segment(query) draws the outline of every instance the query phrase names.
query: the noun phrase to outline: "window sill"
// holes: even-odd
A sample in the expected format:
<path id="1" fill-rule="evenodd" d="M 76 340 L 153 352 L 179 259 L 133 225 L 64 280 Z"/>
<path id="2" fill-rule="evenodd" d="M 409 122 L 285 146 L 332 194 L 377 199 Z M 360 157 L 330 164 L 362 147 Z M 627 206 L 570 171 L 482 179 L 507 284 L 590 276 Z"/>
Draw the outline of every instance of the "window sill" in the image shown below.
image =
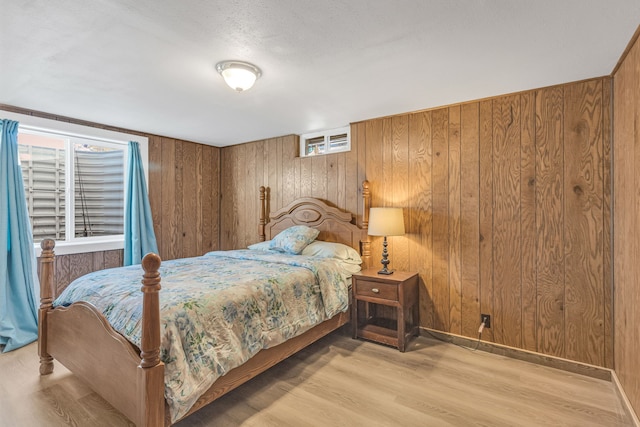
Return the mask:
<path id="1" fill-rule="evenodd" d="M 105 237 L 93 238 L 87 238 L 80 241 L 71 242 L 57 241 L 53 252 L 57 255 L 63 255 L 76 254 L 123 249 L 124 247 L 124 239 L 123 235 L 106 238 Z M 40 243 L 34 245 L 35 252 L 37 257 L 40 257 L 42 251 Z"/>

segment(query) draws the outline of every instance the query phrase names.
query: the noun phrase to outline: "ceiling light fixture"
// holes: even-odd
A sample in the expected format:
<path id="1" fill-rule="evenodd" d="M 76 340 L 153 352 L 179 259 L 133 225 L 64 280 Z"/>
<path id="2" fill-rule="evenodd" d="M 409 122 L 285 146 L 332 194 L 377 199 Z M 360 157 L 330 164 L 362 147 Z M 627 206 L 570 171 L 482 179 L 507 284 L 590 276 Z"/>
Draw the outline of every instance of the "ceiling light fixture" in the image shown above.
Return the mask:
<path id="1" fill-rule="evenodd" d="M 228 86 L 239 92 L 245 91 L 251 88 L 255 82 L 261 75 L 261 70 L 256 66 L 247 62 L 237 61 L 223 61 L 216 64 L 216 69 L 223 77 Z"/>

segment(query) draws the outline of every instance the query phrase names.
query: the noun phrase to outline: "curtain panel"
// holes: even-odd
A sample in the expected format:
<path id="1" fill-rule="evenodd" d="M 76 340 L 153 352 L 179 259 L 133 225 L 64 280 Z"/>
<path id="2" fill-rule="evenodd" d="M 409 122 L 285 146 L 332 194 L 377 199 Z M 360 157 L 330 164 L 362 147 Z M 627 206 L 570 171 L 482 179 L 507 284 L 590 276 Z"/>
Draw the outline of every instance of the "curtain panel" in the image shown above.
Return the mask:
<path id="1" fill-rule="evenodd" d="M 154 231 L 152 218 L 142 160 L 140 155 L 139 144 L 133 141 L 129 142 L 127 187 L 125 207 L 125 232 L 124 265 L 140 264 L 143 257 L 150 252 L 157 253 L 158 249 Z"/>
<path id="2" fill-rule="evenodd" d="M 14 350 L 36 340 L 37 336 L 39 281 L 38 283 L 36 260 L 32 235 L 17 146 L 18 122 L 2 119 L 0 123 L 1 132 L 0 153 L 0 345 L 4 346 L 3 352 Z"/>

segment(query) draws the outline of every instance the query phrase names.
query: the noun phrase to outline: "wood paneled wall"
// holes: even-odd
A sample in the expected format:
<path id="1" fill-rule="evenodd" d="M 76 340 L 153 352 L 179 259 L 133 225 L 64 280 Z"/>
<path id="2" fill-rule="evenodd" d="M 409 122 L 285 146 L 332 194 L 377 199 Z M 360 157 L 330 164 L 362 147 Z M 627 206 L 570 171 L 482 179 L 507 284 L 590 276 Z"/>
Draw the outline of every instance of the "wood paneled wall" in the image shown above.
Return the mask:
<path id="1" fill-rule="evenodd" d="M 149 196 L 160 257 L 164 260 L 197 256 L 219 248 L 220 156 L 220 148 L 163 137 L 149 136 Z"/>
<path id="2" fill-rule="evenodd" d="M 111 268 L 123 266 L 123 249 L 118 250 L 114 250 L 94 252 L 79 254 L 60 255 L 56 256 L 54 265 L 56 290 L 56 295 L 58 295 L 75 279 L 91 272 Z"/>
<path id="3" fill-rule="evenodd" d="M 218 248 L 219 244 L 220 148 L 128 130 L 0 104 L 0 109 L 30 115 L 87 126 L 141 135 L 149 138 L 149 195 L 157 241 L 161 258 L 168 259 L 196 256 Z M 122 250 L 58 256 L 56 262 L 56 280 L 60 290 L 72 280 L 91 271 L 122 265 Z"/>
<path id="4" fill-rule="evenodd" d="M 306 196 L 324 199 L 334 205 L 361 215 L 362 208 L 360 183 L 364 178 L 364 170 L 358 175 L 357 166 L 347 169 L 347 164 L 357 165 L 357 148 L 350 152 L 323 156 L 298 158 L 298 137 L 294 135 L 285 136 L 222 148 L 221 158 L 222 194 L 221 200 L 220 243 L 223 250 L 242 248 L 258 241 L 259 203 L 259 187 L 264 185 L 267 189 L 268 211 L 274 211 L 286 205 L 297 198 Z"/>
<path id="5" fill-rule="evenodd" d="M 360 183 L 366 178 L 371 182 L 372 206 L 404 207 L 407 236 L 390 238 L 389 250 L 393 268 L 420 272 L 420 321 L 422 326 L 475 338 L 482 313 L 492 315 L 492 328 L 484 330 L 483 339 L 502 344 L 602 366 L 612 367 L 610 231 L 611 79 L 601 78 L 425 111 L 371 120 L 351 125 L 352 145 L 351 152 L 300 159 L 295 135 L 222 148 L 221 249 L 241 248 L 256 241 L 258 186 L 270 186 L 272 212 L 298 196 L 318 197 L 361 216 Z M 372 254 L 381 253 L 381 238 L 372 238 Z"/>
<path id="6" fill-rule="evenodd" d="M 640 243 L 640 53 L 639 27 L 626 56 L 613 76 L 614 88 L 614 229 L 615 329 L 615 370 L 628 398 L 635 410 L 640 415 Z"/>

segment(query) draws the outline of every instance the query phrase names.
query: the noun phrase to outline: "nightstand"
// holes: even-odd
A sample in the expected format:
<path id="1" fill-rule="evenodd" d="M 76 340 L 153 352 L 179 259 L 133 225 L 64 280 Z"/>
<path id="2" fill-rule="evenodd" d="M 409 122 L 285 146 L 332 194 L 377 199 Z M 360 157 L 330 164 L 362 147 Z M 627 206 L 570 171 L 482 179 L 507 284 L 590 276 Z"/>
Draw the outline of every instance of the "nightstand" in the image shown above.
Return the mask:
<path id="1" fill-rule="evenodd" d="M 402 352 L 406 350 L 406 345 L 411 337 L 418 335 L 418 273 L 397 271 L 390 275 L 381 275 L 377 273 L 378 269 L 368 269 L 352 276 L 353 303 L 352 310 L 353 338 L 362 338 L 397 347 Z M 397 320 L 388 318 L 381 313 L 386 310 L 382 306 L 386 306 L 395 309 Z M 410 316 L 410 321 L 406 320 Z"/>

